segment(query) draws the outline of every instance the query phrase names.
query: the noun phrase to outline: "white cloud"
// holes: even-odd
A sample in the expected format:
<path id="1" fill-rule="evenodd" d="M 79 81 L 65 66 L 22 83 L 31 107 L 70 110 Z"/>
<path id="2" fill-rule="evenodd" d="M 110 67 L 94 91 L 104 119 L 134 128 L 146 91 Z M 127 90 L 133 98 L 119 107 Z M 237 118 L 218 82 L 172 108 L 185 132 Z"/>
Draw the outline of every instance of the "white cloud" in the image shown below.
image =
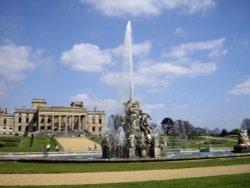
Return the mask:
<path id="1" fill-rule="evenodd" d="M 7 92 L 7 88 L 5 83 L 1 81 L 0 82 L 0 97 L 4 97 L 5 96 Z"/>
<path id="2" fill-rule="evenodd" d="M 229 95 L 250 95 L 250 78 L 247 79 L 247 80 L 240 84 L 234 86 L 233 89 L 228 92 Z"/>
<path id="3" fill-rule="evenodd" d="M 151 43 L 149 41 L 145 41 L 147 42 L 139 43 L 132 44 L 132 49 L 133 57 L 145 57 L 150 52 L 151 48 Z M 111 49 L 112 54 L 116 56 L 123 57 L 124 55 L 124 45 L 121 45 L 113 49 Z"/>
<path id="4" fill-rule="evenodd" d="M 124 46 L 122 45 L 112 49 L 107 49 L 101 50 L 97 45 L 86 43 L 82 43 L 80 44 L 75 44 L 70 50 L 66 51 L 63 52 L 60 59 L 62 64 L 66 65 L 71 67 L 71 69 L 76 70 L 90 72 L 99 72 L 103 70 L 105 66 L 110 65 L 115 57 L 117 57 L 121 60 L 124 56 Z M 145 42 L 143 43 L 137 43 L 132 45 L 133 55 L 135 57 L 139 57 L 146 56 L 149 52 L 151 48 L 151 43 L 149 42 Z"/>
<path id="5" fill-rule="evenodd" d="M 109 99 L 99 99 L 95 97 L 93 97 L 84 92 L 82 92 L 80 93 L 70 97 L 70 100 L 73 101 L 82 101 L 84 102 L 84 106 L 88 108 L 88 109 L 92 109 L 95 107 L 97 107 L 98 110 L 102 110 L 106 112 L 108 114 L 115 114 L 120 113 L 123 107 L 120 101 Z"/>
<path id="6" fill-rule="evenodd" d="M 165 56 L 175 58 L 181 58 L 186 57 L 191 54 L 202 51 L 208 51 L 208 57 L 212 58 L 224 55 L 226 55 L 228 50 L 224 49 L 224 43 L 226 39 L 224 38 L 219 38 L 221 39 L 211 40 L 203 42 L 185 43 L 178 46 L 172 47 L 169 51 L 165 53 Z"/>
<path id="7" fill-rule="evenodd" d="M 221 38 L 219 39 L 211 40 L 203 42 L 187 43 L 182 44 L 177 46 L 171 47 L 169 51 L 162 57 L 169 60 L 165 61 L 147 60 L 145 56 L 150 53 L 151 47 L 151 43 L 142 43 L 137 45 L 140 52 L 145 52 L 141 59 L 141 61 L 137 62 L 135 67 L 134 65 L 134 79 L 135 85 L 146 85 L 149 87 L 145 90 L 148 92 L 155 93 L 160 92 L 162 88 L 168 88 L 171 83 L 175 78 L 180 77 L 195 77 L 205 75 L 209 75 L 213 73 L 217 70 L 217 65 L 216 61 L 212 60 L 216 56 L 225 55 L 227 50 L 224 47 L 225 38 Z M 123 78 L 122 72 L 116 72 L 108 72 L 101 77 L 101 81 L 109 85 L 116 86 L 121 85 L 121 81 Z M 122 56 L 121 49 L 123 47 L 119 47 L 112 51 L 114 54 Z M 203 56 L 202 61 L 194 60 L 200 58 L 200 51 L 205 52 L 205 58 Z M 198 56 L 192 56 L 197 52 Z M 207 61 L 204 59 L 208 59 Z"/>
<path id="8" fill-rule="evenodd" d="M 176 76 L 196 76 L 205 74 L 209 74 L 213 72 L 217 69 L 216 65 L 214 62 L 204 63 L 195 62 L 191 62 L 187 65 L 183 66 L 179 65 L 175 65 L 171 63 L 158 63 L 149 67 L 145 67 L 139 70 L 139 74 L 140 73 L 144 75 L 156 75 L 154 76 L 161 75 L 166 75 L 170 74 Z"/>
<path id="9" fill-rule="evenodd" d="M 112 59 L 112 58 L 109 52 L 105 50 L 101 50 L 98 46 L 86 43 L 83 43 L 79 44 L 75 44 L 72 49 L 63 52 L 61 56 L 61 62 L 66 65 L 71 67 L 73 70 L 77 70 L 91 72 L 97 72 L 102 71 L 104 66 L 111 63 Z"/>
<path id="10" fill-rule="evenodd" d="M 27 46 L 18 46 L 14 43 L 10 43 L 0 46 L 0 77 L 1 75 L 4 79 L 11 80 L 21 80 L 25 78 L 25 71 L 34 68 L 34 63 L 32 59 L 34 58 L 35 54 L 36 53 L 33 53 L 31 48 Z"/>
<path id="11" fill-rule="evenodd" d="M 120 84 L 122 77 L 122 73 L 120 72 L 110 72 L 101 77 L 101 81 L 109 85 L 114 86 L 118 86 Z"/>
<path id="12" fill-rule="evenodd" d="M 151 88 L 150 89 L 146 91 L 154 93 L 161 91 L 159 88 L 166 88 L 170 85 L 170 81 L 175 77 L 186 76 L 194 77 L 203 75 L 207 75 L 211 74 L 217 70 L 217 67 L 215 62 L 202 63 L 198 62 L 189 62 L 188 64 L 182 65 L 174 65 L 174 64 L 170 62 L 166 62 L 158 63 L 157 62 L 152 65 L 149 65 L 142 67 L 134 72 L 134 81 L 136 85 L 147 85 Z M 121 80 L 123 80 L 122 73 L 120 72 L 111 72 L 107 73 L 101 77 L 101 81 L 109 85 L 116 86 L 120 86 L 121 84 Z"/>
<path id="13" fill-rule="evenodd" d="M 173 112 L 174 111 L 178 111 L 187 109 L 191 106 L 188 104 L 182 104 L 184 105 L 179 105 L 172 107 Z"/>
<path id="14" fill-rule="evenodd" d="M 170 0 L 172 1 L 166 0 L 125 0 L 127 1 L 121 0 L 101 0 L 103 1 L 95 0 L 81 0 L 82 3 L 89 4 L 99 11 L 101 11 L 104 15 L 111 16 L 121 17 L 128 16 L 133 16 L 137 17 L 142 16 L 156 16 L 160 15 L 163 11 L 167 11 L 180 10 L 184 13 L 189 14 L 193 14 L 199 12 L 205 12 L 211 8 L 215 7 L 216 3 L 212 0 Z"/>
<path id="15" fill-rule="evenodd" d="M 183 28 L 178 27 L 178 29 L 177 27 L 174 33 L 175 35 L 180 36 L 186 36 L 186 33 Z"/>
<path id="16" fill-rule="evenodd" d="M 165 107 L 165 104 L 159 103 L 157 104 L 148 104 L 142 105 L 143 112 L 144 111 L 148 113 L 152 112 L 154 110 L 161 109 Z"/>

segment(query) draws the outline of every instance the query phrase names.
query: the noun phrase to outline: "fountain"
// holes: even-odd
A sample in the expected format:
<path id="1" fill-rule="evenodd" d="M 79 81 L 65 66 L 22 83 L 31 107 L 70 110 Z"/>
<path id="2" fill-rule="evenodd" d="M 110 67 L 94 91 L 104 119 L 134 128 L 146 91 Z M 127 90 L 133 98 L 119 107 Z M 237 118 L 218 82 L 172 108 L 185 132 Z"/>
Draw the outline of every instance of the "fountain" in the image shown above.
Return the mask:
<path id="1" fill-rule="evenodd" d="M 131 23 L 132 22 L 128 21 L 126 29 L 124 46 L 125 52 L 125 62 L 129 67 L 129 100 L 124 103 L 123 102 L 125 115 L 120 118 L 120 125 L 113 126 L 116 127 L 113 133 L 107 136 L 102 142 L 102 157 L 105 158 L 158 158 L 164 155 L 165 153 L 164 151 L 165 145 L 164 141 L 160 140 L 158 136 L 152 132 L 154 131 L 149 124 L 149 120 L 151 119 L 150 115 L 142 111 L 140 107 L 139 101 L 134 101 L 134 91 L 133 70 L 132 47 L 132 32 Z"/>

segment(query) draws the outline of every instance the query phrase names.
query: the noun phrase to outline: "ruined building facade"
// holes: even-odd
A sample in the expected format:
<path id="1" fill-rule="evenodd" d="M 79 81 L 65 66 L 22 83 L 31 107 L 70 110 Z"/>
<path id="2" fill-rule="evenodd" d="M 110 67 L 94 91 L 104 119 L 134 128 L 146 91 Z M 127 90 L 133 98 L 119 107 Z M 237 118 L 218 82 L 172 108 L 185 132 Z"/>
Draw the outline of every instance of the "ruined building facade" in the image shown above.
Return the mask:
<path id="1" fill-rule="evenodd" d="M 83 102 L 73 102 L 68 106 L 47 106 L 47 103 L 45 99 L 32 99 L 32 107 L 29 109 L 25 108 L 17 109 L 12 113 L 8 113 L 7 110 L 0 110 L 0 134 L 14 134 L 18 133 L 21 134 L 25 132 L 40 132 L 44 131 L 49 132 L 87 132 L 91 134 L 101 135 L 105 132 L 105 111 L 99 111 L 95 108 L 91 111 L 87 111 L 84 107 Z"/>

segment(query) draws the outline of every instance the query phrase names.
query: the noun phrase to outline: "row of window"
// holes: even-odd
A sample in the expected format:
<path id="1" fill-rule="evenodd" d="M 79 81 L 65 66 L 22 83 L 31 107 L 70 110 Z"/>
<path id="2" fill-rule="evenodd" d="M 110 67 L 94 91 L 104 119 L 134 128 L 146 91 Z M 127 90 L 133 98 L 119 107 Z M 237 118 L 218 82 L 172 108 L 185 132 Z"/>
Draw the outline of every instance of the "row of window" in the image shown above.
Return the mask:
<path id="1" fill-rule="evenodd" d="M 4 125 L 10 124 L 8 125 L 13 124 L 13 119 L 10 119 L 4 118 L 2 122 L 3 122 L 3 126 Z"/>
<path id="2" fill-rule="evenodd" d="M 3 127 L 3 129 L 7 129 L 7 127 Z M 9 127 L 10 130 L 12 130 L 12 127 Z"/>
<path id="3" fill-rule="evenodd" d="M 40 121 L 40 123 L 45 123 L 45 119 L 43 117 Z M 29 117 L 26 117 L 26 121 L 24 122 L 29 123 L 30 121 Z M 22 117 L 19 117 L 18 120 L 19 123 L 23 122 L 22 121 Z M 96 124 L 96 119 L 92 119 L 92 124 Z M 51 118 L 48 118 L 47 121 L 47 123 L 51 123 L 52 119 L 51 121 Z M 102 124 L 102 119 L 99 119 L 99 124 Z M 35 123 L 36 122 L 36 118 L 33 118 L 33 123 Z M 4 120 L 4 124 L 7 124 L 7 122 L 5 118 Z"/>

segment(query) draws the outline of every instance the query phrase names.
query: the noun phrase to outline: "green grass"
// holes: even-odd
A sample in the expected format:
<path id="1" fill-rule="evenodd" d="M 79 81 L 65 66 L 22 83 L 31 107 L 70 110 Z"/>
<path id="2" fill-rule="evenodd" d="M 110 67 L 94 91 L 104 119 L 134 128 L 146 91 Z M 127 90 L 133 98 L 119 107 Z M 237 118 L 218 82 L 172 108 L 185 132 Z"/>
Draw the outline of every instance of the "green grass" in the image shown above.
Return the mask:
<path id="1" fill-rule="evenodd" d="M 49 151 L 55 151 L 55 146 L 56 142 L 51 138 L 40 138 L 36 137 L 34 138 L 32 147 L 30 147 L 30 137 L 21 137 L 21 140 L 17 146 L 13 147 L 8 147 L 0 148 L 0 152 L 41 152 L 43 147 L 45 149 L 47 144 L 50 143 L 51 145 L 51 150 Z"/>
<path id="2" fill-rule="evenodd" d="M 188 168 L 197 167 L 222 166 L 234 165 L 243 164 L 250 164 L 250 157 L 243 157 L 239 158 L 215 159 L 209 160 L 189 161 L 167 162 L 160 162 L 138 163 L 78 163 L 37 163 L 15 162 L 0 162 L 0 174 L 23 173 L 65 173 L 94 172 L 123 171 L 146 170 L 170 169 Z"/>
<path id="3" fill-rule="evenodd" d="M 244 188 L 249 187 L 250 183 L 250 174 L 248 173 L 246 174 L 227 175 L 219 176 L 215 176 L 198 178 L 194 178 L 180 179 L 174 180 L 152 181 L 141 182 L 125 183 L 106 184 L 84 185 L 72 185 L 50 186 L 22 186 L 20 187 L 22 188 L 29 188 L 33 187 L 38 188 L 127 188 L 131 187 L 136 188 L 153 188 L 151 187 L 160 188 Z M 19 187 L 21 186 L 6 186 L 6 187 L 10 188 Z"/>
<path id="4" fill-rule="evenodd" d="M 103 139 L 102 137 L 98 136 L 91 136 L 87 138 L 94 142 L 98 144 L 102 144 L 101 143 Z"/>
<path id="5" fill-rule="evenodd" d="M 172 136 L 168 136 L 167 138 L 168 142 L 168 148 L 171 149 L 183 149 L 181 148 L 189 149 L 206 148 L 210 145 L 211 147 L 216 148 L 232 147 L 237 144 L 237 138 L 235 138 L 229 137 L 231 138 L 225 137 L 206 137 L 206 138 L 202 136 L 193 136 L 188 138 L 187 142 L 186 144 L 184 140 L 177 137 Z"/>

